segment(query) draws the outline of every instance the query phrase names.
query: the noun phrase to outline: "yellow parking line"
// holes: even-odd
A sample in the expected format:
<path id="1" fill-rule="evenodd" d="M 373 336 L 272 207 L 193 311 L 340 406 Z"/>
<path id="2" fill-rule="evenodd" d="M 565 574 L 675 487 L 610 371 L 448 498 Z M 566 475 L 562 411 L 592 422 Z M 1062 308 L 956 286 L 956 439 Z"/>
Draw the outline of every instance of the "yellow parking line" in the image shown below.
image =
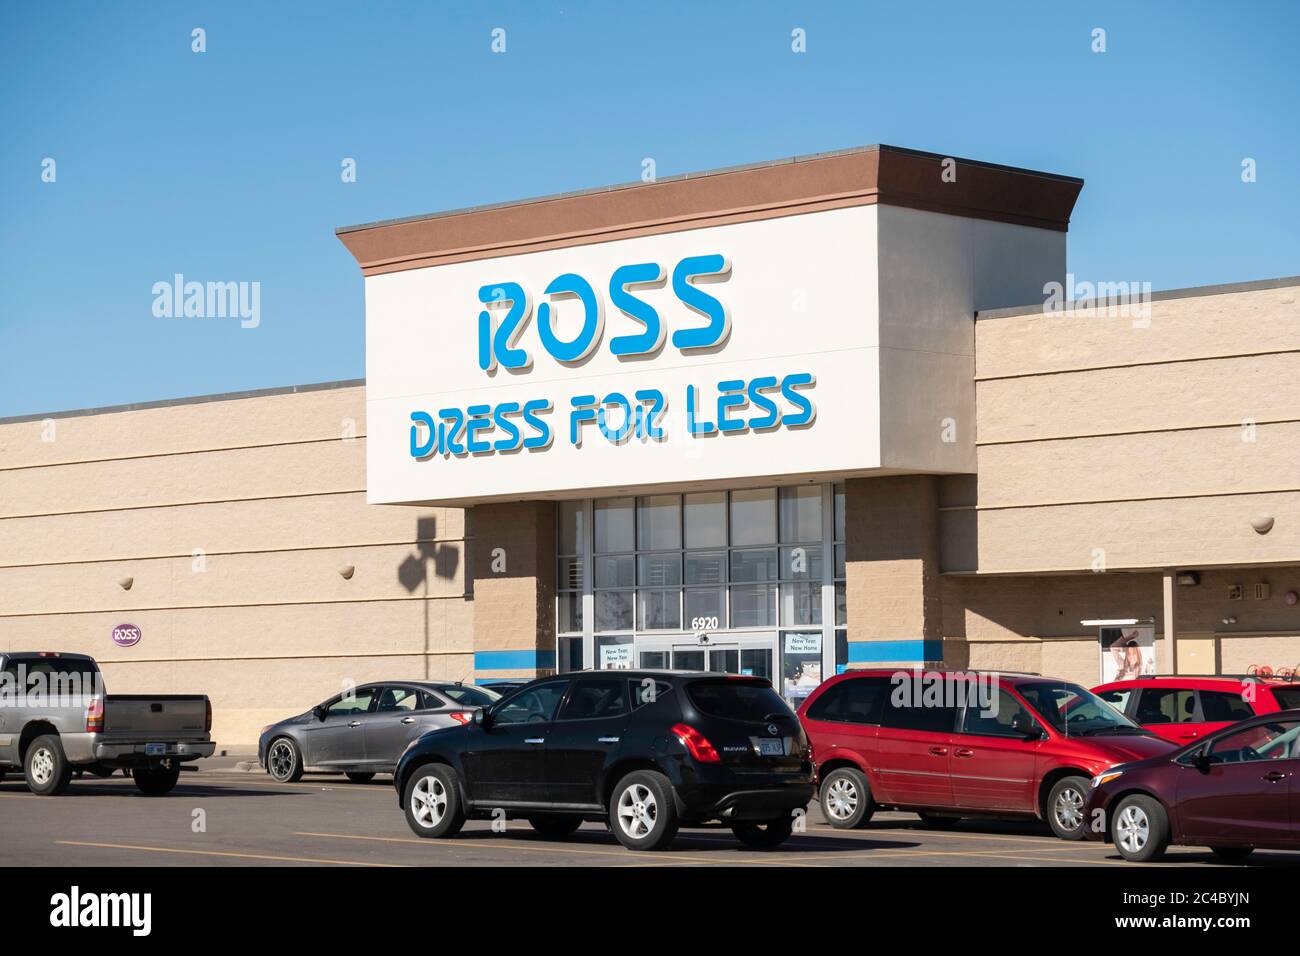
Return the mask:
<path id="1" fill-rule="evenodd" d="M 820 824 L 816 824 L 809 828 L 828 831 L 847 838 L 860 837 L 867 838 L 884 835 L 897 836 L 906 835 L 916 837 L 923 834 L 955 839 L 1041 844 L 1046 841 L 1053 841 L 1072 846 L 1103 846 L 1104 844 L 1084 840 L 1078 841 L 1063 841 L 1053 835 L 1033 836 L 1021 836 L 932 830 L 922 827 L 892 827 L 870 828 L 858 830 L 843 830 Z"/>
<path id="2" fill-rule="evenodd" d="M 293 862 L 386 868 L 399 867 L 405 868 L 405 864 L 382 863 L 363 861 L 339 860 L 245 853 L 229 851 L 201 850 L 135 845 L 61 840 L 55 842 L 60 845 L 131 850 L 161 853 L 186 854 L 213 857 L 222 857 L 252 859 L 279 862 Z"/>
<path id="3" fill-rule="evenodd" d="M 628 850 L 581 849 L 572 847 L 537 846 L 518 840 L 505 841 L 500 839 L 476 840 L 459 838 L 453 841 L 440 843 L 419 838 L 387 837 L 297 831 L 292 835 L 335 839 L 417 844 L 428 847 L 435 846 L 447 849 L 459 847 L 483 847 L 494 846 L 512 851 L 519 850 L 527 852 L 560 853 L 614 857 L 627 861 Z M 778 859 L 764 859 L 744 858 L 728 860 L 671 853 L 663 857 L 663 865 L 678 862 L 720 863 L 746 865 L 767 865 L 811 867 L 822 866 L 816 863 L 786 861 Z M 662 865 L 656 861 L 637 865 Z"/>

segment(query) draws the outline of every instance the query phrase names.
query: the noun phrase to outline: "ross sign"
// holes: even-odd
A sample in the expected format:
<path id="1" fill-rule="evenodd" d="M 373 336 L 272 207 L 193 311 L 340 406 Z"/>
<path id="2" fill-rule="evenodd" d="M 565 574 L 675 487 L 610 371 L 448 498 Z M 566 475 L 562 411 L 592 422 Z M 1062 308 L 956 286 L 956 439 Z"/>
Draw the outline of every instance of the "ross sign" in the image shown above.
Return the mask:
<path id="1" fill-rule="evenodd" d="M 130 647 L 139 643 L 142 636 L 141 629 L 133 624 L 121 624 L 113 628 L 111 636 L 113 643 L 120 647 Z"/>
<path id="2" fill-rule="evenodd" d="M 367 278 L 367 481 L 369 502 L 471 502 L 499 497 L 791 473 L 880 468 L 875 207 L 857 207 L 372 275 Z"/>

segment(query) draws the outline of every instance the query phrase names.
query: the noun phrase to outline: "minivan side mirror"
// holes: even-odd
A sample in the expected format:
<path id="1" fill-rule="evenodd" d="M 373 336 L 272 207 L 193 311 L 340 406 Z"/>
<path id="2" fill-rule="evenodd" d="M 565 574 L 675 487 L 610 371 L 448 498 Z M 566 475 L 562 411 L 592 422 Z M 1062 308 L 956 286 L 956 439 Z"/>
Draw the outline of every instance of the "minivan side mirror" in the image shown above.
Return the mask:
<path id="1" fill-rule="evenodd" d="M 1025 739 L 1041 739 L 1042 734 L 1040 728 L 1030 716 L 1022 712 L 1014 715 L 1011 722 L 1011 729 Z"/>

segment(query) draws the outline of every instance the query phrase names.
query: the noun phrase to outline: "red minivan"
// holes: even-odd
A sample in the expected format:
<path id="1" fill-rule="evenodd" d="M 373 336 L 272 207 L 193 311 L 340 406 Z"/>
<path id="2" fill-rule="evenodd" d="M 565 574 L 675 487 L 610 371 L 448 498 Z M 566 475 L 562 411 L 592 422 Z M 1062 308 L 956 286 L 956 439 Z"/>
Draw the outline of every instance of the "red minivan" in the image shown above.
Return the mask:
<path id="1" fill-rule="evenodd" d="M 826 680 L 801 705 L 798 714 L 812 746 L 823 815 L 834 828 L 863 827 L 877 808 L 917 811 L 927 826 L 947 827 L 963 816 L 1031 815 L 1047 821 L 1058 837 L 1074 840 L 1084 837 L 1084 804 L 1091 778 L 1112 766 L 1172 752 L 1174 746 L 1138 726 L 1083 687 L 1067 681 L 1025 674 L 876 669 L 851 671 Z"/>
<path id="2" fill-rule="evenodd" d="M 1105 684 L 1092 688 L 1093 692 L 1134 721 L 1157 735 L 1182 746 L 1245 719 L 1300 707 L 1300 685 L 1290 680 L 1250 676 L 1149 676 Z"/>

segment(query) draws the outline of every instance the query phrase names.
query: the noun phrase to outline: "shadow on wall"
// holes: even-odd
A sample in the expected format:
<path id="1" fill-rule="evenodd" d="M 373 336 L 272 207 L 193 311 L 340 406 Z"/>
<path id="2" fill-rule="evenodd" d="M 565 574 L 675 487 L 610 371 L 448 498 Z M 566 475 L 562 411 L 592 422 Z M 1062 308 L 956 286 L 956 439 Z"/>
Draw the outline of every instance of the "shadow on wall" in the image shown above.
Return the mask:
<path id="1" fill-rule="evenodd" d="M 430 660 L 431 648 L 429 594 L 430 566 L 435 577 L 445 580 L 453 579 L 460 565 L 461 549 L 453 545 L 437 541 L 437 520 L 434 516 L 417 519 L 415 538 L 416 550 L 404 558 L 397 568 L 397 576 L 400 584 L 410 594 L 421 593 L 424 658 L 424 676 L 427 680 L 431 675 Z"/>

